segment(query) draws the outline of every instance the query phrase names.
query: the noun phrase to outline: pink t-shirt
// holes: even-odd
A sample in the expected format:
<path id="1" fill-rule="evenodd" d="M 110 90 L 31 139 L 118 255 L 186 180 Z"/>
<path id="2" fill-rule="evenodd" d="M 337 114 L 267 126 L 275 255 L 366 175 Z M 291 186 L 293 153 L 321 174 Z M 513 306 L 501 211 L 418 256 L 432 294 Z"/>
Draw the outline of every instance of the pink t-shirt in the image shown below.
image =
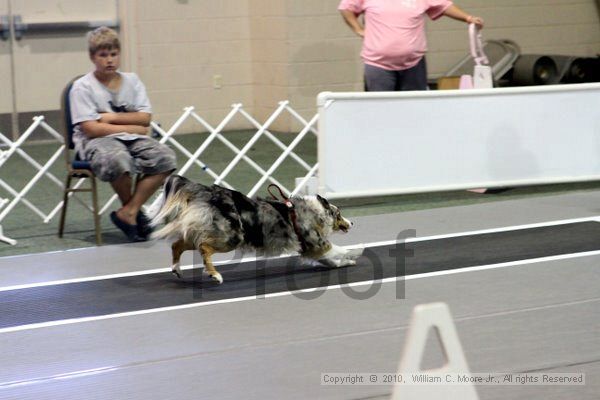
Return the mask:
<path id="1" fill-rule="evenodd" d="M 427 45 L 425 33 L 425 14 L 434 20 L 442 16 L 444 11 L 454 3 L 448 0 L 341 0 L 337 10 L 348 10 L 353 12 L 357 15 L 364 13 L 365 17 L 365 34 L 361 56 L 365 63 L 388 70 L 402 70 L 410 68 L 416 65 L 427 51 Z"/>

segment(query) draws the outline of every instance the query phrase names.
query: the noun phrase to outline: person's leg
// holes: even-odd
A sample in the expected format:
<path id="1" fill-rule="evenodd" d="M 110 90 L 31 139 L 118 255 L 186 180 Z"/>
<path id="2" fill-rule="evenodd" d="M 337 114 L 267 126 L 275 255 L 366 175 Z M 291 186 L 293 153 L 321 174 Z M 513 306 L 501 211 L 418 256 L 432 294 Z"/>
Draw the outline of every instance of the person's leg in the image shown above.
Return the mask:
<path id="1" fill-rule="evenodd" d="M 110 183 L 113 189 L 118 196 L 120 200 L 122 205 L 126 204 L 130 201 L 132 194 L 132 179 L 129 173 L 123 174 L 115 180 Z"/>
<path id="2" fill-rule="evenodd" d="M 134 160 L 127 147 L 123 142 L 117 139 L 108 137 L 95 138 L 86 145 L 85 156 L 90 162 L 92 170 L 100 180 L 109 182 L 117 194 L 124 205 L 128 204 L 132 197 L 132 183 L 131 174 L 135 169 Z M 137 235 L 135 215 L 133 219 L 124 214 L 115 213 L 111 213 L 111 219 L 115 225 L 125 233 L 131 241 L 135 241 L 142 240 Z"/>
<path id="3" fill-rule="evenodd" d="M 423 57 L 418 64 L 413 67 L 406 70 L 400 72 L 400 78 L 396 90 L 406 91 L 413 90 L 427 90 L 427 71 L 425 57 Z"/>
<path id="4" fill-rule="evenodd" d="M 391 71 L 380 68 L 367 64 L 365 64 L 364 77 L 365 81 L 365 85 L 366 91 L 372 92 L 373 91 L 394 91 L 396 87 L 397 83 L 397 75 L 396 71 Z"/>
<path id="5" fill-rule="evenodd" d="M 126 146 L 118 140 L 108 137 L 101 137 L 89 141 L 85 149 L 85 158 L 90 162 L 91 168 L 95 175 L 102 181 L 109 182 L 121 200 L 122 204 L 127 203 L 131 197 L 131 172 L 134 167 L 133 160 Z"/>
<path id="6" fill-rule="evenodd" d="M 162 184 L 167 176 L 169 176 L 176 168 L 176 162 L 175 153 L 167 146 L 153 139 L 145 137 L 133 141 L 125 142 L 132 157 L 133 157 L 137 171 L 143 174 L 143 178 L 138 181 L 134 191 L 129 200 L 122 208 L 117 211 L 117 216 L 124 221 L 131 224 L 136 224 L 138 212 L 145 203 L 156 191 Z"/>
<path id="7" fill-rule="evenodd" d="M 135 191 L 131 196 L 129 201 L 121 208 L 116 212 L 119 219 L 132 225 L 137 225 L 137 215 L 141 208 L 145 203 L 156 191 L 162 184 L 167 176 L 168 177 L 172 171 L 168 171 L 154 175 L 147 175 L 138 181 Z"/>

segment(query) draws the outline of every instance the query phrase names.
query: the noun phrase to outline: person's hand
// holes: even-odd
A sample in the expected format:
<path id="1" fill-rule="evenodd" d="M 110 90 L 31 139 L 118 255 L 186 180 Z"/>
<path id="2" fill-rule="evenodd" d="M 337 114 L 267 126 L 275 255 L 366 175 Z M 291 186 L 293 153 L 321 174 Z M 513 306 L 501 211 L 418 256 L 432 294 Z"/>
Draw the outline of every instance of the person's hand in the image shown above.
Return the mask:
<path id="1" fill-rule="evenodd" d="M 484 25 L 484 21 L 481 17 L 475 16 L 468 16 L 466 22 L 470 24 L 473 23 L 478 27 L 476 28 L 482 29 Z"/>
<path id="2" fill-rule="evenodd" d="M 359 37 L 364 38 L 364 28 L 359 28 L 359 29 L 355 31 L 355 32 Z"/>

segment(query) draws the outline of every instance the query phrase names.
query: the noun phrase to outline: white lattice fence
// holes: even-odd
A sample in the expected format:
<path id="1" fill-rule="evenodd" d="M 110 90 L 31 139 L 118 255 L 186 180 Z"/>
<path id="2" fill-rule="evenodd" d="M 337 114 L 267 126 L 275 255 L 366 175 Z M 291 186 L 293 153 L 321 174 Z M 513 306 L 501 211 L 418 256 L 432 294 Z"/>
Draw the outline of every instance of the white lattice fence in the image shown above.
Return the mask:
<path id="1" fill-rule="evenodd" d="M 63 182 L 53 175 L 49 170 L 63 152 L 65 147 L 62 135 L 46 123 L 43 116 L 36 116 L 28 129 L 14 142 L 0 132 L 0 141 L 6 146 L 6 150 L 0 151 L 0 186 L 12 197 L 4 199 L 0 199 L 0 241 L 15 245 L 16 241 L 3 235 L 2 222 L 13 210 L 15 206 L 21 203 L 27 207 L 45 223 L 49 222 L 60 209 L 63 206 L 61 201 L 50 213 L 46 214 L 37 206 L 27 199 L 26 196 L 35 185 L 39 184 L 40 180 L 45 176 L 62 191 L 63 186 Z M 41 129 L 47 132 L 51 137 L 57 141 L 58 147 L 50 157 L 42 165 L 22 149 L 23 145 L 37 129 Z M 6 180 L 1 178 L 8 175 L 9 171 L 2 167 L 15 155 L 19 156 L 36 169 L 37 173 L 19 190 L 10 185 Z"/>
<path id="2" fill-rule="evenodd" d="M 269 182 L 279 185 L 288 196 L 296 195 L 317 172 L 318 163 L 311 165 L 294 151 L 298 145 L 310 133 L 317 135 L 317 114 L 307 121 L 289 105 L 289 101 L 283 101 L 262 125 L 243 108 L 243 104 L 233 104 L 230 111 L 222 121 L 214 127 L 198 114 L 193 107 L 185 107 L 183 113 L 171 127 L 166 131 L 156 123 L 152 123 L 153 130 L 160 135 L 160 142 L 169 144 L 187 158 L 185 164 L 177 173 L 184 176 L 194 165 L 210 176 L 214 183 L 230 188 L 235 189 L 226 179 L 232 175 L 232 171 L 243 161 L 249 167 L 258 173 L 260 177 L 247 194 L 253 197 L 265 183 Z M 40 217 L 43 223 L 48 223 L 62 208 L 63 203 L 61 200 L 47 215 L 25 197 L 35 185 L 40 184 L 40 179 L 46 175 L 62 194 L 63 182 L 48 171 L 64 151 L 65 147 L 62 135 L 46 123 L 43 116 L 37 116 L 30 127 L 14 142 L 0 133 L 0 138 L 7 150 L 0 150 L 0 186 L 12 197 L 4 199 L 0 198 L 0 241 L 16 245 L 16 241 L 3 235 L 1 223 L 13 210 L 17 204 L 22 203 Z M 58 147 L 51 157 L 42 164 L 25 152 L 22 147 L 36 129 L 42 129 L 58 142 Z M 1 178 L 6 171 L 3 167 L 9 159 L 17 154 L 38 171 L 19 191 Z M 200 131 L 209 131 L 206 139 L 193 151 L 182 145 L 174 136 L 186 120 L 191 120 L 199 125 Z M 213 170 L 201 160 L 216 140 L 225 146 L 235 155 L 229 164 L 220 172 Z M 249 152 L 261 138 L 266 138 L 281 152 L 278 158 L 266 169 L 262 167 L 249 156 Z M 288 146 L 269 130 L 275 121 L 283 116 L 290 117 L 304 126 Z M 240 148 L 229 140 L 224 133 L 236 117 L 243 119 L 256 129 L 249 141 Z M 303 178 L 296 187 L 288 187 L 273 176 L 287 158 L 294 160 L 303 174 Z M 103 206 L 100 213 L 105 213 L 118 197 L 114 194 Z M 77 198 L 91 213 L 93 208 Z M 84 181 L 80 180 L 74 187 L 79 187 Z"/>
<path id="3" fill-rule="evenodd" d="M 195 112 L 194 107 L 185 107 L 183 113 L 167 132 L 156 123 L 152 123 L 153 129 L 161 136 L 160 141 L 169 144 L 181 152 L 187 159 L 186 163 L 176 174 L 185 175 L 194 165 L 198 167 L 212 178 L 214 183 L 232 189 L 236 189 L 225 180 L 242 160 L 260 175 L 259 179 L 247 194 L 251 197 L 257 194 L 258 190 L 268 181 L 281 187 L 285 194 L 291 196 L 300 192 L 306 185 L 311 177 L 315 175 L 318 169 L 318 163 L 312 166 L 293 151 L 309 132 L 317 136 L 317 126 L 318 114 L 314 115 L 308 122 L 290 106 L 288 101 L 281 101 L 276 109 L 262 125 L 245 110 L 242 104 L 232 104 L 230 112 L 215 128 Z M 202 129 L 209 132 L 208 136 L 193 153 L 179 143 L 173 136 L 181 126 L 188 119 L 195 121 Z M 282 152 L 276 161 L 266 170 L 248 156 L 249 151 L 263 136 L 270 141 Z M 205 154 L 215 140 L 220 142 L 233 152 L 235 158 L 219 173 L 213 170 L 200 159 Z M 285 113 L 300 123 L 303 128 L 289 145 L 285 144 L 269 131 L 269 127 Z M 241 149 L 225 137 L 224 132 L 236 116 L 242 118 L 251 124 L 256 130 L 253 136 Z M 288 157 L 296 161 L 303 171 L 303 178 L 296 187 L 288 188 L 274 177 L 276 171 Z M 118 197 L 114 194 L 109 201 L 103 206 L 101 212 L 105 212 Z"/>

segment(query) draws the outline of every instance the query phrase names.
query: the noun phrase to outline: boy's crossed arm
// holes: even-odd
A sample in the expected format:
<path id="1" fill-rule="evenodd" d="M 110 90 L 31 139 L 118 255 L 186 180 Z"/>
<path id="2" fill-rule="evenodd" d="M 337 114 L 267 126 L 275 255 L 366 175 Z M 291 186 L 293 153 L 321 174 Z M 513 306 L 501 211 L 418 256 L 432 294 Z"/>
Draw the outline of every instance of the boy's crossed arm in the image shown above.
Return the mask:
<path id="1" fill-rule="evenodd" d="M 108 113 L 100 113 L 101 117 L 99 121 L 105 123 L 116 125 L 138 125 L 148 127 L 151 121 L 151 114 L 144 112 L 136 111 L 138 112 L 130 112 Z"/>
<path id="2" fill-rule="evenodd" d="M 95 120 L 85 121 L 80 124 L 82 131 L 90 138 L 100 137 L 118 133 L 147 134 L 149 125 L 151 120 L 151 114 L 144 112 L 127 112 L 125 113 L 100 113 L 100 120 Z"/>

